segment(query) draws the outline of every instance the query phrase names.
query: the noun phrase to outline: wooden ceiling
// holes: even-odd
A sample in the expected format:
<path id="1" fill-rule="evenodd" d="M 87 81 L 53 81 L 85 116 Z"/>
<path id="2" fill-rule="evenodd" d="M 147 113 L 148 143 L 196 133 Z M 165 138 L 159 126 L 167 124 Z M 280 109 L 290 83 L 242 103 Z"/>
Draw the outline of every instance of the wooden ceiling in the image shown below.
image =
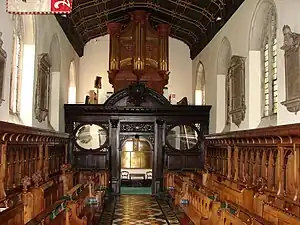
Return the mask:
<path id="1" fill-rule="evenodd" d="M 128 12 L 138 9 L 143 9 L 151 13 L 150 22 L 154 27 L 160 23 L 166 23 L 171 25 L 171 37 L 181 40 L 189 46 L 191 58 L 195 58 L 198 54 L 208 43 L 238 8 L 244 0 L 140 0 L 136 1 L 128 0 L 73 0 L 73 9 L 71 15 L 57 15 L 56 17 L 71 43 L 79 56 L 83 55 L 84 45 L 90 40 L 97 37 L 102 36 L 107 34 L 107 29 L 106 24 L 109 22 L 119 22 L 127 25 L 129 18 Z"/>

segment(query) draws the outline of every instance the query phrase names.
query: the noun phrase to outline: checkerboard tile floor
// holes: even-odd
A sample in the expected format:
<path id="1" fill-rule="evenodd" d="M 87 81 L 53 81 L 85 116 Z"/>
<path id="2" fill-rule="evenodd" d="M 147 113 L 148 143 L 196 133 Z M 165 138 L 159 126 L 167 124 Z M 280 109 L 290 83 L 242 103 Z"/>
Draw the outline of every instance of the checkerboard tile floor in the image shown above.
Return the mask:
<path id="1" fill-rule="evenodd" d="M 121 195 L 119 201 L 118 199 L 115 206 L 115 210 L 112 223 L 114 225 L 168 225 L 167 219 L 161 209 L 157 201 L 153 197 L 146 195 Z M 168 223 L 171 224 L 180 224 L 178 223 Z"/>

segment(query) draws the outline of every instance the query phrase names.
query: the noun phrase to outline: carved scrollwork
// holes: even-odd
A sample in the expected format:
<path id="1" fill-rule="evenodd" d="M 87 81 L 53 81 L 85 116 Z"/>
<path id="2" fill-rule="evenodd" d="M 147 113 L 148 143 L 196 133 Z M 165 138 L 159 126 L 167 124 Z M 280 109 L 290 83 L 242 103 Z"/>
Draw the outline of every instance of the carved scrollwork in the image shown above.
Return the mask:
<path id="1" fill-rule="evenodd" d="M 154 132 L 154 123 L 121 123 L 120 131 L 123 132 Z"/>
<path id="2" fill-rule="evenodd" d="M 300 43 L 300 34 L 295 33 L 291 31 L 291 28 L 287 25 L 283 26 L 284 45 L 280 48 L 285 51 L 285 78 L 286 100 L 280 103 L 285 106 L 289 112 L 294 112 L 296 115 L 300 108 L 300 68 L 299 70 L 300 62 L 300 53 L 299 49 Z"/>
<path id="3" fill-rule="evenodd" d="M 231 115 L 232 122 L 238 126 L 242 123 L 241 122 L 245 119 L 246 108 L 245 101 L 245 57 L 238 56 L 234 55 L 236 56 L 232 56 L 230 66 L 228 72 L 227 90 L 230 92 L 228 93 L 230 97 L 228 100 L 230 101 L 228 110 L 230 110 L 228 115 Z"/>
<path id="4" fill-rule="evenodd" d="M 39 56 L 38 73 L 36 89 L 35 98 L 35 111 L 36 119 L 40 122 L 45 121 L 46 117 L 48 116 L 50 92 L 50 70 L 51 66 L 48 53 L 44 53 L 40 55 Z"/>
<path id="5" fill-rule="evenodd" d="M 3 48 L 3 46 L 2 48 L 3 42 L 1 38 L 2 36 L 2 32 L 0 32 L 0 107 L 1 105 L 4 100 L 3 101 L 4 84 L 4 80 L 5 70 L 7 54 Z"/>

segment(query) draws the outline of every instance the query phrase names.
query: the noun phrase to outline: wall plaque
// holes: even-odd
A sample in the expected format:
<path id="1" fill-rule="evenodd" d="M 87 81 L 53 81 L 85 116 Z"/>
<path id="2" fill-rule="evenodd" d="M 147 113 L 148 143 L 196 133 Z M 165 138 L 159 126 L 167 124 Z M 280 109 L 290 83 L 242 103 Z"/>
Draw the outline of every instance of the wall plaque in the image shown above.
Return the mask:
<path id="1" fill-rule="evenodd" d="M 50 88 L 50 69 L 51 67 L 49 57 L 47 53 L 44 53 L 40 55 L 39 56 L 38 73 L 35 97 L 35 109 L 36 119 L 40 122 L 45 121 L 45 119 L 48 115 L 49 108 Z"/>
<path id="2" fill-rule="evenodd" d="M 245 98 L 245 57 L 237 56 L 235 55 L 231 57 L 230 66 L 228 72 L 228 76 L 229 82 L 227 82 L 229 93 L 230 98 L 228 99 L 230 104 L 230 108 L 229 115 L 231 115 L 232 122 L 238 126 L 240 125 L 243 120 L 244 120 L 246 111 Z"/>
<path id="3" fill-rule="evenodd" d="M 286 100 L 280 103 L 285 106 L 289 112 L 294 112 L 296 115 L 300 108 L 300 54 L 299 50 L 300 40 L 300 34 L 293 33 L 288 25 L 283 26 L 284 44 L 281 49 L 285 51 L 285 78 Z"/>
<path id="4" fill-rule="evenodd" d="M 3 48 L 3 46 L 2 48 L 3 42 L 1 38 L 2 36 L 2 32 L 0 32 L 0 107 L 3 101 L 4 89 L 5 72 L 6 62 L 7 54 Z"/>

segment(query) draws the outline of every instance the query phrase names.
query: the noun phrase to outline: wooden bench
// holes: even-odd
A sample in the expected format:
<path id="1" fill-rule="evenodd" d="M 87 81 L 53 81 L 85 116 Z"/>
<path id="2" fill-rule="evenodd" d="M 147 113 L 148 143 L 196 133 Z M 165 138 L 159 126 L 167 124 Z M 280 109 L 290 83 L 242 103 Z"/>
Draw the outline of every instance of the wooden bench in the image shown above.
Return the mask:
<path id="1" fill-rule="evenodd" d="M 0 224 L 3 225 L 23 225 L 24 223 L 24 204 L 21 202 L 20 202 L 15 205 L 10 207 L 0 212 Z"/>

